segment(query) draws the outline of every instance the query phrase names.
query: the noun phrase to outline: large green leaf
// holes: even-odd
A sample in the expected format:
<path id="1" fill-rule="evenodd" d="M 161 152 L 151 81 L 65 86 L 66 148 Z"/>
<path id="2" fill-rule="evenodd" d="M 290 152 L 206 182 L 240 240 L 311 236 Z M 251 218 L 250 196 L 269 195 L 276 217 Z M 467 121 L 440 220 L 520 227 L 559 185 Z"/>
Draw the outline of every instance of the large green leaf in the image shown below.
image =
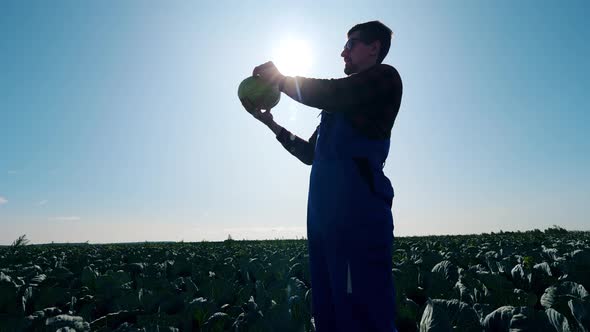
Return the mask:
<path id="1" fill-rule="evenodd" d="M 586 331 L 590 330 L 590 297 L 587 296 L 583 299 L 574 298 L 568 301 L 568 305 L 571 311 L 571 312 L 579 326 Z"/>
<path id="2" fill-rule="evenodd" d="M 585 298 L 589 296 L 589 294 L 583 286 L 574 282 L 569 281 L 565 281 L 547 288 L 541 298 L 540 303 L 546 308 L 551 308 L 558 307 L 565 308 L 569 300 L 574 298 L 579 299 Z"/>
<path id="3" fill-rule="evenodd" d="M 428 300 L 420 321 L 419 330 L 421 332 L 446 332 L 451 331 L 452 328 L 451 321 L 447 312 L 444 307 L 438 304 L 434 304 L 431 300 Z"/>
<path id="4" fill-rule="evenodd" d="M 555 310 L 551 308 L 549 308 L 545 310 L 546 314 L 550 325 L 558 332 L 571 332 L 570 326 L 568 321 L 566 317 Z"/>

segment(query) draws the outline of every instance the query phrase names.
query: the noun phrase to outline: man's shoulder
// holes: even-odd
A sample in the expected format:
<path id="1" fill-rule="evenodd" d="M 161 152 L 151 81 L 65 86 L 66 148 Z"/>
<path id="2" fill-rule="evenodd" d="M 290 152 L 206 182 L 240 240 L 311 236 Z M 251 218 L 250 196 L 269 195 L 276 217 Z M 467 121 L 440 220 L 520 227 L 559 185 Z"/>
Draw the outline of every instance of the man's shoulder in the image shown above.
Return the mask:
<path id="1" fill-rule="evenodd" d="M 389 75 L 393 76 L 393 78 L 401 80 L 401 79 L 400 75 L 398 71 L 394 66 L 387 64 L 382 63 L 374 66 L 376 70 L 382 73 L 385 73 Z"/>
<path id="2" fill-rule="evenodd" d="M 368 81 L 372 81 L 381 86 L 388 88 L 396 89 L 401 91 L 402 87 L 402 82 L 401 77 L 398 72 L 396 68 L 390 65 L 381 63 L 383 64 L 377 64 L 373 66 L 367 70 L 364 77 Z"/>
<path id="3" fill-rule="evenodd" d="M 398 71 L 393 66 L 388 64 L 382 63 L 378 64 L 376 64 L 375 67 L 380 68 L 382 70 Z"/>

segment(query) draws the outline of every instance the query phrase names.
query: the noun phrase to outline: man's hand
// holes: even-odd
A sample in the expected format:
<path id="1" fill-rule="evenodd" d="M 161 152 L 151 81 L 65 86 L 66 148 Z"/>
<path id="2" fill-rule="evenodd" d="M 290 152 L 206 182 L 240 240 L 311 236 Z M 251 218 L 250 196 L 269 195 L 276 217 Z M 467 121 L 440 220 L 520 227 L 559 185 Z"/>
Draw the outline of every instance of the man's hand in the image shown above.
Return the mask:
<path id="1" fill-rule="evenodd" d="M 240 100 L 245 109 L 251 114 L 258 120 L 267 125 L 272 122 L 273 122 L 273 116 L 270 111 L 270 109 L 267 110 L 266 109 L 264 113 L 260 108 L 255 107 L 252 103 L 248 98 L 244 98 Z"/>
<path id="2" fill-rule="evenodd" d="M 271 84 L 275 85 L 279 83 L 285 76 L 281 74 L 277 68 L 272 61 L 270 61 L 254 68 L 252 76 L 258 76 L 263 80 Z"/>

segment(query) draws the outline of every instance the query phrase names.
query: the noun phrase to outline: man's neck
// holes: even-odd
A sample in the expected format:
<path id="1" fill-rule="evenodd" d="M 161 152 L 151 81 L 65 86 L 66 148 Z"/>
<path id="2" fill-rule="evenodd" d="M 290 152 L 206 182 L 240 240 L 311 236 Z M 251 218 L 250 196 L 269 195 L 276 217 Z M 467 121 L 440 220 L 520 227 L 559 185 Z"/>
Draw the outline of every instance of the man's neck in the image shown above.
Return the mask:
<path id="1" fill-rule="evenodd" d="M 352 74 L 354 74 L 362 72 L 376 65 L 376 63 L 366 63 L 368 64 L 361 65 L 359 66 L 359 70 L 356 72 Z"/>

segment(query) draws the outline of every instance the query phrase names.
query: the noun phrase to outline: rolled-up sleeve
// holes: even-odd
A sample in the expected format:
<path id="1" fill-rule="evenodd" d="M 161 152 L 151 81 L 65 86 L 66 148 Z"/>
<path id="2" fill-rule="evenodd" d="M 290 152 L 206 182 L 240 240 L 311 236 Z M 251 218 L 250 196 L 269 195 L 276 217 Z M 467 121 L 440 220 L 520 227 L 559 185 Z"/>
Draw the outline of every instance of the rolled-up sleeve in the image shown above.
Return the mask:
<path id="1" fill-rule="evenodd" d="M 305 140 L 293 134 L 284 128 L 283 127 L 276 137 L 277 139 L 283 146 L 287 151 L 304 163 L 308 165 L 312 165 L 314 157 L 315 146 L 317 139 L 317 134 L 318 130 L 316 129 L 307 142 Z"/>

